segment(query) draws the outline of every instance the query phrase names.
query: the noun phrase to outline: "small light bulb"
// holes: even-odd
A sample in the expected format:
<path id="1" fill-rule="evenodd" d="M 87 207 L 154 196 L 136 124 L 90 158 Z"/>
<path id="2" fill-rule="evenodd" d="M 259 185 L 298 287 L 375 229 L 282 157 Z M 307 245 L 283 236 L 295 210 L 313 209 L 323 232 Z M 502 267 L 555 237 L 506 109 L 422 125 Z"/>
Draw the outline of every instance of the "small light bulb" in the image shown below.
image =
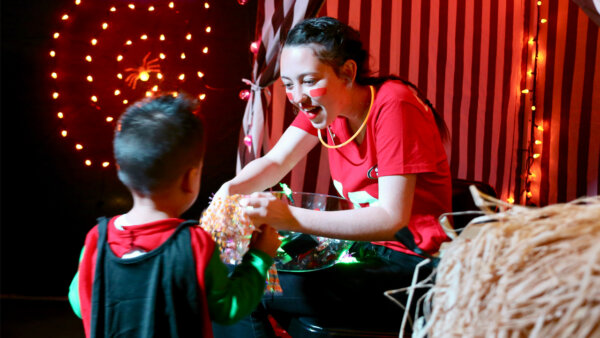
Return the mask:
<path id="1" fill-rule="evenodd" d="M 542 1 L 537 1 L 537 5 L 540 6 L 542 5 Z"/>
<path id="2" fill-rule="evenodd" d="M 56 72 L 52 72 L 51 75 L 52 78 L 57 79 L 57 77 L 58 77 Z"/>
<path id="3" fill-rule="evenodd" d="M 79 150 L 83 149 L 83 146 L 80 144 L 76 144 L 75 147 L 78 151 Z"/>
<path id="4" fill-rule="evenodd" d="M 108 27 L 108 23 L 104 22 L 102 25 L 102 29 L 106 30 Z"/>
<path id="5" fill-rule="evenodd" d="M 91 160 L 87 159 L 86 159 L 84 163 L 85 163 L 86 166 L 91 166 L 92 164 Z"/>
<path id="6" fill-rule="evenodd" d="M 63 20 L 68 20 L 69 16 L 66 14 L 65 14 L 60 18 Z"/>
<path id="7" fill-rule="evenodd" d="M 98 101 L 97 97 L 94 95 L 91 97 L 91 101 L 96 102 Z"/>
<path id="8" fill-rule="evenodd" d="M 61 136 L 64 137 L 66 137 L 68 134 L 67 130 L 62 130 L 61 132 Z"/>
<path id="9" fill-rule="evenodd" d="M 186 57 L 185 53 L 182 52 L 180 56 L 181 59 L 185 59 Z"/>
<path id="10" fill-rule="evenodd" d="M 543 24 L 547 22 L 547 19 L 543 18 L 539 21 Z"/>
<path id="11" fill-rule="evenodd" d="M 51 57 L 55 57 L 56 55 L 55 51 L 53 50 L 52 49 L 49 53 L 49 54 Z"/>
<path id="12" fill-rule="evenodd" d="M 211 8 L 210 7 L 210 6 L 208 2 L 205 2 L 204 5 L 205 9 Z"/>
<path id="13" fill-rule="evenodd" d="M 52 96 L 55 100 L 56 99 L 59 97 L 59 93 L 58 92 L 54 92 Z"/>
<path id="14" fill-rule="evenodd" d="M 90 75 L 89 74 L 86 78 L 88 82 L 93 82 L 93 77 Z"/>
<path id="15" fill-rule="evenodd" d="M 157 92 L 158 91 L 158 87 L 156 84 L 152 89 L 153 92 Z"/>
<path id="16" fill-rule="evenodd" d="M 146 91 L 145 96 L 147 97 L 151 97 L 152 96 L 152 92 L 150 91 Z"/>
<path id="17" fill-rule="evenodd" d="M 106 161 L 102 163 L 102 167 L 104 167 L 105 168 L 109 166 L 109 162 L 106 162 Z"/>
<path id="18" fill-rule="evenodd" d="M 143 71 L 139 73 L 139 78 L 140 80 L 145 82 L 149 80 L 150 76 L 148 72 L 147 71 Z"/>
<path id="19" fill-rule="evenodd" d="M 178 78 L 183 81 L 185 78 L 185 74 L 180 74 Z"/>
<path id="20" fill-rule="evenodd" d="M 97 43 L 98 42 L 96 38 L 94 38 L 91 40 L 91 44 L 95 46 Z"/>
<path id="21" fill-rule="evenodd" d="M 514 202 L 514 198 L 510 197 L 507 199 L 507 201 L 508 203 L 513 204 Z"/>
<path id="22" fill-rule="evenodd" d="M 532 192 L 528 191 L 526 195 L 527 195 L 528 198 L 531 198 L 533 196 Z"/>
<path id="23" fill-rule="evenodd" d="M 536 140 L 533 142 L 537 145 L 538 145 L 542 144 L 542 141 L 538 140 Z"/>
<path id="24" fill-rule="evenodd" d="M 208 53 L 208 47 L 204 47 L 202 51 L 205 55 L 206 54 Z"/>
<path id="25" fill-rule="evenodd" d="M 171 93 L 173 97 L 178 97 L 178 93 L 177 92 L 173 92 Z"/>
<path id="26" fill-rule="evenodd" d="M 208 34 L 209 33 L 211 32 L 211 27 L 209 26 L 207 26 L 205 30 Z"/>
<path id="27" fill-rule="evenodd" d="M 56 31 L 53 35 L 53 38 L 56 39 L 61 35 L 57 32 Z"/>
<path id="28" fill-rule="evenodd" d="M 109 116 L 107 117 L 106 118 L 106 122 L 111 122 L 115 119 L 113 117 Z"/>
<path id="29" fill-rule="evenodd" d="M 121 91 L 118 89 L 117 88 L 114 92 L 114 95 L 117 96 L 121 94 Z"/>
<path id="30" fill-rule="evenodd" d="M 124 101 L 123 99 L 123 104 L 128 104 L 128 100 L 126 98 Z"/>
<path id="31" fill-rule="evenodd" d="M 115 12 L 116 10 L 116 6 L 115 8 L 114 6 L 110 8 L 111 13 L 112 12 Z"/>
<path id="32" fill-rule="evenodd" d="M 154 6 L 150 6 L 148 9 L 148 11 L 154 11 L 155 10 Z"/>
<path id="33" fill-rule="evenodd" d="M 148 36 L 145 34 L 143 34 L 140 38 L 140 39 L 145 40 L 147 40 Z"/>
<path id="34" fill-rule="evenodd" d="M 524 95 L 525 94 L 529 93 L 529 89 L 525 89 L 521 91 Z"/>
<path id="35" fill-rule="evenodd" d="M 128 45 L 132 45 L 132 41 L 131 40 L 127 40 L 125 44 Z"/>
<path id="36" fill-rule="evenodd" d="M 204 73 L 203 73 L 199 71 L 198 70 L 197 74 L 199 78 L 200 78 L 204 77 Z"/>
<path id="37" fill-rule="evenodd" d="M 543 126 L 539 125 L 538 124 L 537 129 L 540 131 L 544 131 L 544 130 Z"/>
<path id="38" fill-rule="evenodd" d="M 123 60 L 123 56 L 122 55 L 118 55 L 117 57 L 117 61 L 119 62 Z"/>
<path id="39" fill-rule="evenodd" d="M 129 4 L 128 7 L 133 10 L 134 8 L 135 10 L 135 5 L 133 4 Z"/>
<path id="40" fill-rule="evenodd" d="M 192 34 L 190 33 L 189 32 L 186 36 L 187 41 L 188 40 L 191 40 L 192 38 Z"/>
<path id="41" fill-rule="evenodd" d="M 57 115 L 58 118 L 60 119 L 64 118 L 64 114 L 62 112 L 58 112 Z"/>
<path id="42" fill-rule="evenodd" d="M 199 99 L 202 100 L 204 100 L 206 98 L 206 94 L 203 93 L 199 95 Z"/>
<path id="43" fill-rule="evenodd" d="M 79 5 L 81 2 L 81 0 L 75 0 L 75 5 Z"/>
<path id="44" fill-rule="evenodd" d="M 86 61 L 88 62 L 92 62 L 92 57 L 89 55 L 88 54 L 85 58 Z"/>
<path id="45" fill-rule="evenodd" d="M 160 53 L 159 55 L 160 59 L 165 59 L 166 57 L 166 55 L 164 53 Z"/>
<path id="46" fill-rule="evenodd" d="M 118 73 L 117 76 L 118 79 L 122 79 L 123 77 L 121 73 Z"/>
<path id="47" fill-rule="evenodd" d="M 536 109 L 536 106 L 532 106 L 531 109 L 533 111 L 537 110 Z"/>
<path id="48" fill-rule="evenodd" d="M 174 8 L 174 2 L 170 2 L 168 6 L 170 7 L 168 8 Z"/>
<path id="49" fill-rule="evenodd" d="M 163 41 L 165 40 L 165 35 L 163 34 L 161 34 L 159 38 L 162 42 Z"/>
<path id="50" fill-rule="evenodd" d="M 535 159 L 539 158 L 541 155 L 542 154 L 536 153 L 531 156 Z"/>
<path id="51" fill-rule="evenodd" d="M 158 79 L 162 79 L 163 77 L 162 73 L 157 73 L 157 77 Z"/>

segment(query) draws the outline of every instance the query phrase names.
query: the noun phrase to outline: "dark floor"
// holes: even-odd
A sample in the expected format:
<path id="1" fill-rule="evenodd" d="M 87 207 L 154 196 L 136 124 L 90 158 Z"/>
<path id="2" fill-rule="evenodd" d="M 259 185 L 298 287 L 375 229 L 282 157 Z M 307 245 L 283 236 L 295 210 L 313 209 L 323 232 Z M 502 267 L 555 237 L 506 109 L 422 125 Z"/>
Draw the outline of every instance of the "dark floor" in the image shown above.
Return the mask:
<path id="1" fill-rule="evenodd" d="M 0 297 L 0 337 L 5 338 L 20 337 L 37 337 L 81 338 L 85 336 L 83 330 L 82 322 L 73 312 L 67 300 L 58 298 L 35 298 L 13 297 Z"/>

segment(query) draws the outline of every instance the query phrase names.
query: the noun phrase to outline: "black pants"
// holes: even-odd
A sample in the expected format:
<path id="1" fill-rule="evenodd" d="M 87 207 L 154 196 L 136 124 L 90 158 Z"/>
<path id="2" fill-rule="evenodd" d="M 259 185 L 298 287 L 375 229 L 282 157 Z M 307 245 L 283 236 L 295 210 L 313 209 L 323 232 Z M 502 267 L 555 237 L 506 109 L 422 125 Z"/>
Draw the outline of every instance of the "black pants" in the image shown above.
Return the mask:
<path id="1" fill-rule="evenodd" d="M 365 242 L 355 243 L 351 250 L 359 262 L 347 264 L 339 263 L 329 268 L 306 272 L 291 272 L 279 271 L 280 281 L 283 291 L 282 295 L 265 294 L 259 306 L 253 313 L 236 324 L 229 326 L 213 324 L 213 330 L 216 338 L 231 337 L 270 337 L 274 336 L 266 316 L 270 314 L 285 328 L 290 318 L 304 316 L 322 318 L 330 318 L 339 322 L 372 321 L 400 324 L 404 312 L 400 307 L 383 295 L 384 291 L 410 286 L 416 265 L 422 261 L 420 257 L 406 254 L 377 245 Z M 420 268 L 419 281 L 431 274 L 430 266 Z M 406 304 L 406 296 L 397 293 L 396 297 L 402 304 Z"/>

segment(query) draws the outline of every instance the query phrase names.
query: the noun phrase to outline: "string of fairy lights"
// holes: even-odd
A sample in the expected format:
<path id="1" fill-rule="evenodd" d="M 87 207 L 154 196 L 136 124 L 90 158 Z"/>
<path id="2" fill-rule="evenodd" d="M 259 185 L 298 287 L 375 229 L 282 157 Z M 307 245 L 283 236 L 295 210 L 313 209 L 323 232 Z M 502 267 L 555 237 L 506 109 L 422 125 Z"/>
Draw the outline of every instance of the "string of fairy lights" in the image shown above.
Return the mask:
<path id="1" fill-rule="evenodd" d="M 201 100 L 206 100 L 209 87 L 204 81 L 210 38 L 212 31 L 211 4 L 207 1 L 147 1 L 142 4 L 133 2 L 94 0 L 75 0 L 71 7 L 60 14 L 58 28 L 52 35 L 52 48 L 48 51 L 53 112 L 58 120 L 60 137 L 72 146 L 85 166 L 111 167 L 112 152 L 110 140 L 118 117 L 128 105 L 140 99 L 160 94 L 184 92 Z M 237 0 L 242 5 L 248 0 Z"/>
<path id="2" fill-rule="evenodd" d="M 539 184 L 536 180 L 539 176 L 539 163 L 541 155 L 541 150 L 543 134 L 543 119 L 538 118 L 537 99 L 537 82 L 540 62 L 542 62 L 543 56 L 540 50 L 539 38 L 541 25 L 547 23 L 547 19 L 541 17 L 541 13 L 542 1 L 536 1 L 536 10 L 535 35 L 529 38 L 528 43 L 532 57 L 528 62 L 532 64 L 528 66 L 527 77 L 530 82 L 529 88 L 523 89 L 521 93 L 529 95 L 530 104 L 529 109 L 531 118 L 530 123 L 528 145 L 526 149 L 525 170 L 524 172 L 525 180 L 524 188 L 520 197 L 526 206 L 533 204 L 533 200 L 534 194 L 533 189 L 535 184 Z M 509 198 L 509 203 L 514 203 L 514 199 Z"/>

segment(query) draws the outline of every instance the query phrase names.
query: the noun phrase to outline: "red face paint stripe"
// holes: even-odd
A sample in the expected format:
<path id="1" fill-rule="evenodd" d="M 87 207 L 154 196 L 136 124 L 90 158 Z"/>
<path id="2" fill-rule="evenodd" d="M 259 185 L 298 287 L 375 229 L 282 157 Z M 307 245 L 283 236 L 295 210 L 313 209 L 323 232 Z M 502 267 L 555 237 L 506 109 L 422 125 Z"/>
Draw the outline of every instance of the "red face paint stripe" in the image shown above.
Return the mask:
<path id="1" fill-rule="evenodd" d="M 290 101 L 293 101 L 293 94 L 288 92 L 289 93 L 286 93 L 287 96 Z"/>
<path id="2" fill-rule="evenodd" d="M 323 95 L 327 92 L 327 88 L 323 87 L 324 88 L 319 88 L 313 89 L 309 91 L 310 96 L 314 98 L 317 97 L 319 97 Z"/>

